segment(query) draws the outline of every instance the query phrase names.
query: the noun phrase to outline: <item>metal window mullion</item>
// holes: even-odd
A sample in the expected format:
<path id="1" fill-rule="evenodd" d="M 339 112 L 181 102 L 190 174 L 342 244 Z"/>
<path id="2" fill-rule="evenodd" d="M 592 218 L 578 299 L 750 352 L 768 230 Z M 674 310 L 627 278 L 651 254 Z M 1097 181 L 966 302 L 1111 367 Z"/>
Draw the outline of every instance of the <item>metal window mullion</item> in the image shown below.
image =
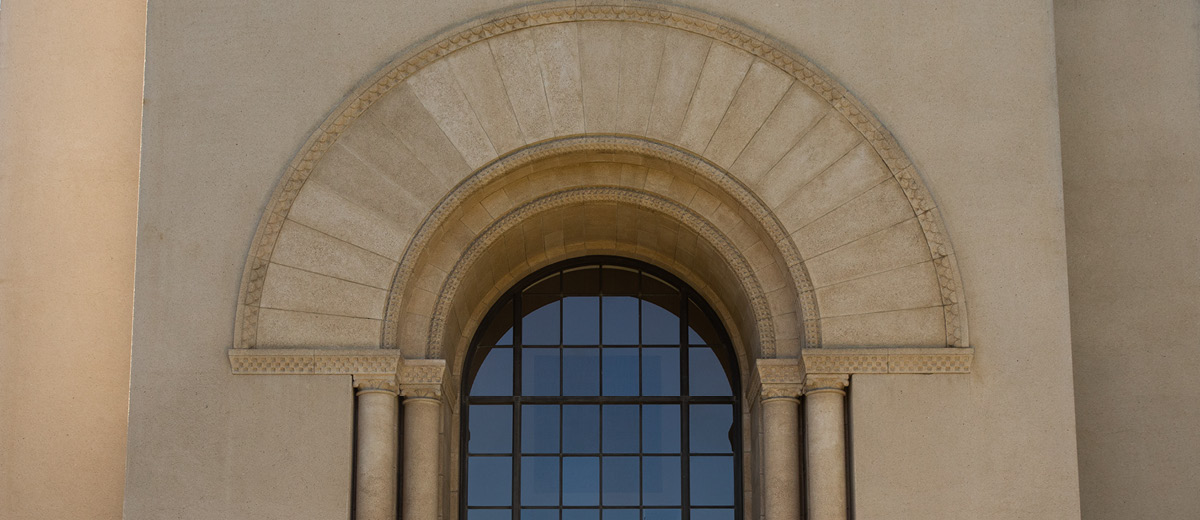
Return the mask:
<path id="1" fill-rule="evenodd" d="M 689 356 L 690 348 L 687 333 L 689 304 L 689 295 L 686 290 L 681 290 L 680 319 L 680 385 L 681 407 L 680 419 L 681 447 L 680 469 L 681 473 L 681 520 L 690 520 L 690 424 L 689 411 L 690 405 Z"/>

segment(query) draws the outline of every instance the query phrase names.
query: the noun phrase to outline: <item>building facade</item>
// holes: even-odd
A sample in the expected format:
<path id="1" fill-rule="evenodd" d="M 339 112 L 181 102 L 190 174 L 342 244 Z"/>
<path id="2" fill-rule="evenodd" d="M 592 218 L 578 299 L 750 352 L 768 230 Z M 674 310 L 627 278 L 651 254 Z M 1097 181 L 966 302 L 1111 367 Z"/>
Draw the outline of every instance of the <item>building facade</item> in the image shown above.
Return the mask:
<path id="1" fill-rule="evenodd" d="M 286 6 L 223 1 L 56 7 L 13 1 L 0 11 L 4 122 L 4 181 L 12 203 L 2 209 L 6 246 L 3 315 L 4 517 L 476 519 L 481 518 L 767 518 L 1191 518 L 1200 506 L 1186 484 L 1200 478 L 1196 398 L 1200 194 L 1193 145 L 1200 136 L 1200 6 L 1000 2 L 973 4 L 714 3 L 292 3 Z M 637 448 L 569 448 L 566 414 L 592 407 L 602 436 L 622 410 L 639 410 Z M 552 410 L 559 431 L 534 442 L 535 410 Z M 641 273 L 635 290 L 607 286 L 609 268 Z M 512 392 L 472 393 L 481 372 L 512 385 Z M 571 315 L 595 301 L 596 335 Z M 61 100 L 57 73 L 86 81 Z M 728 398 L 688 385 L 725 380 Z M 722 405 L 732 414 L 711 424 L 695 418 Z M 723 372 L 690 363 L 714 351 Z M 537 377 L 561 378 L 548 390 L 522 386 Z M 547 272 L 562 279 L 552 292 L 535 289 Z M 597 272 L 596 285 L 566 279 L 579 272 Z M 507 422 L 487 423 L 485 411 L 507 410 Z M 638 383 L 621 392 L 623 366 Z M 470 490 L 501 489 L 476 503 Z M 651 429 L 679 442 L 659 447 Z M 631 304 L 631 321 L 610 325 Z M 651 409 L 680 415 L 649 420 Z M 623 463 L 641 468 L 618 480 Z"/>

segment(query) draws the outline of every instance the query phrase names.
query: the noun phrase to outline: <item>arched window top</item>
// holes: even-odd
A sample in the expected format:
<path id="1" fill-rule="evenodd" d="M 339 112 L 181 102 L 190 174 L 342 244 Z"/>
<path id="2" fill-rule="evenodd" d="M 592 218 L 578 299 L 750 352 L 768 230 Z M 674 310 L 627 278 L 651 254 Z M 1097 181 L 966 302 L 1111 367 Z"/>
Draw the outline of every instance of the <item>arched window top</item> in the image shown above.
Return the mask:
<path id="1" fill-rule="evenodd" d="M 478 331 L 468 356 L 463 391 L 464 490 L 461 504 L 467 520 L 520 519 L 530 520 L 714 519 L 734 519 L 740 504 L 740 433 L 737 366 L 727 335 L 709 306 L 682 281 L 660 269 L 632 260 L 591 256 L 541 270 L 515 286 L 493 308 Z"/>

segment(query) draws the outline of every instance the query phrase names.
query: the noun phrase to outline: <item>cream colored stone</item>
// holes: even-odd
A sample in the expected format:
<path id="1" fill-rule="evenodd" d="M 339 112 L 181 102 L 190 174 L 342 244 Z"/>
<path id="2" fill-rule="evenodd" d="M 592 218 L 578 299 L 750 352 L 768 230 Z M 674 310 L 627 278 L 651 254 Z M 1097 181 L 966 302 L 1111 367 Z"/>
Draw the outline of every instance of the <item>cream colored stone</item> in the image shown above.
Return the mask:
<path id="1" fill-rule="evenodd" d="M 808 520 L 845 520 L 847 516 L 847 497 L 845 405 L 845 389 L 850 383 L 847 375 L 825 376 L 809 375 L 805 383 L 806 480 L 808 495 Z"/>
<path id="2" fill-rule="evenodd" d="M 799 454 L 801 443 L 798 428 L 800 422 L 799 413 L 799 403 L 797 397 L 775 397 L 766 399 L 762 403 L 764 444 L 763 449 L 768 455 L 763 459 L 764 473 L 764 509 L 766 518 L 789 520 L 797 520 L 801 519 L 800 496 L 801 467 Z"/>
<path id="3" fill-rule="evenodd" d="M 504 83 L 509 102 L 518 121 L 526 142 L 530 143 L 553 137 L 554 131 L 546 97 L 538 51 L 531 30 L 523 30 L 487 40 Z"/>
<path id="4" fill-rule="evenodd" d="M 808 258 L 805 263 L 815 287 L 821 287 L 856 278 L 930 260 L 929 252 L 919 225 L 914 218 L 872 234 L 822 254 Z"/>
<path id="5" fill-rule="evenodd" d="M 364 208 L 386 216 L 396 227 L 410 229 L 416 227 L 432 206 L 412 195 L 392 177 L 366 165 L 355 153 L 347 148 L 335 144 L 327 153 L 312 175 L 311 181 L 327 187 L 336 192 L 344 199 Z"/>
<path id="6" fill-rule="evenodd" d="M 764 199 L 769 206 L 776 207 L 801 187 L 805 185 L 861 142 L 862 136 L 842 117 L 834 111 L 829 111 L 758 181 L 751 184 Z"/>
<path id="7" fill-rule="evenodd" d="M 459 84 L 448 61 L 437 61 L 424 68 L 407 80 L 418 98 L 472 169 L 478 168 L 496 156 L 497 152 L 480 123 Z"/>
<path id="8" fill-rule="evenodd" d="M 273 263 L 284 265 L 387 290 L 397 266 L 396 262 L 372 252 L 290 220 L 284 223 L 272 257 Z"/>
<path id="9" fill-rule="evenodd" d="M 842 347 L 944 347 L 946 343 L 944 319 L 941 307 L 926 308 L 892 311 L 824 318 L 821 319 L 823 346 L 835 348 Z"/>
<path id="10" fill-rule="evenodd" d="M 426 397 L 408 397 L 407 392 L 404 401 L 404 468 L 402 514 L 402 520 L 417 520 L 437 517 L 439 500 L 438 493 L 440 487 L 439 478 L 441 474 L 439 466 L 439 433 L 441 405 L 437 400 Z"/>
<path id="11" fill-rule="evenodd" d="M 621 68 L 624 34 L 624 24 L 617 22 L 591 22 L 579 24 L 578 31 L 579 62 L 582 93 L 585 131 L 592 133 L 611 133 L 616 131 L 621 112 L 620 91 Z"/>
<path id="12" fill-rule="evenodd" d="M 408 197 L 421 202 L 420 206 L 428 208 L 447 190 L 453 187 L 455 181 L 439 175 L 432 175 L 415 153 L 407 147 L 396 131 L 389 126 L 382 110 L 373 110 L 367 112 L 355 122 L 353 126 L 336 141 L 335 146 L 348 149 L 359 160 L 377 172 L 391 179 L 405 190 Z"/>
<path id="13" fill-rule="evenodd" d="M 680 31 L 671 31 L 666 38 L 647 133 L 651 137 L 665 141 L 674 141 L 683 122 L 691 99 L 711 46 L 711 40 L 700 36 Z"/>
<path id="14" fill-rule="evenodd" d="M 258 347 L 265 348 L 375 348 L 379 345 L 382 324 L 381 320 L 263 308 L 259 312 Z"/>
<path id="15" fill-rule="evenodd" d="M 620 115 L 616 131 L 621 133 L 645 136 L 653 106 L 662 57 L 665 52 L 665 39 L 670 30 L 650 25 L 638 24 L 624 24 L 624 34 L 620 41 L 621 47 L 621 66 L 619 84 L 619 95 Z"/>
<path id="16" fill-rule="evenodd" d="M 378 319 L 383 318 L 383 308 L 387 298 L 387 292 L 381 289 L 324 275 L 276 264 L 272 264 L 268 269 L 271 273 L 264 285 L 261 306 L 266 308 Z"/>
<path id="17" fill-rule="evenodd" d="M 820 288 L 815 293 L 823 317 L 830 317 L 908 309 L 914 309 L 940 306 L 942 302 L 937 276 L 932 261 L 904 267 Z"/>
<path id="18" fill-rule="evenodd" d="M 794 82 L 767 119 L 758 130 L 730 168 L 732 172 L 748 184 L 754 184 L 774 166 L 828 111 L 828 105 L 808 87 L 799 82 Z"/>
<path id="19" fill-rule="evenodd" d="M 380 117 L 386 124 L 415 156 L 431 175 L 438 178 L 440 183 L 452 186 L 470 172 L 471 168 L 463 155 L 440 128 L 438 120 L 426 109 L 411 87 L 407 83 L 398 86 L 387 93 L 372 105 L 372 111 L 380 112 Z"/>
<path id="20" fill-rule="evenodd" d="M 474 113 L 487 135 L 496 152 L 502 154 L 526 144 L 526 140 L 523 135 L 509 101 L 509 97 L 491 50 L 487 44 L 468 46 L 448 57 L 448 59 L 458 84 L 469 101 Z"/>
<path id="21" fill-rule="evenodd" d="M 751 66 L 704 152 L 706 158 L 727 169 L 731 166 L 768 117 L 779 104 L 783 96 L 795 80 L 776 67 L 757 59 Z"/>
<path id="22" fill-rule="evenodd" d="M 555 135 L 559 136 L 580 133 L 585 129 L 581 83 L 580 59 L 578 40 L 578 28 L 573 24 L 555 24 L 531 29 L 537 46 L 545 92 Z"/>
<path id="23" fill-rule="evenodd" d="M 867 191 L 794 232 L 792 237 L 799 249 L 810 255 L 817 255 L 914 217 L 914 213 L 898 183 L 891 181 L 884 181 Z"/>
<path id="24" fill-rule="evenodd" d="M 889 172 L 869 143 L 863 142 L 800 188 L 790 197 L 775 207 L 781 221 L 788 230 L 799 229 L 851 200 L 884 181 L 890 179 Z"/>
<path id="25" fill-rule="evenodd" d="M 400 229 L 383 215 L 352 203 L 329 189 L 319 184 L 314 183 L 306 185 L 297 198 L 289 214 L 289 219 L 394 260 L 398 260 L 412 231 Z"/>
<path id="26" fill-rule="evenodd" d="M 395 520 L 397 505 L 398 462 L 399 448 L 398 443 L 397 398 L 394 375 L 389 377 L 390 381 L 356 380 L 357 408 L 357 432 L 355 466 L 356 475 L 355 504 L 355 520 Z"/>
<path id="27" fill-rule="evenodd" d="M 727 110 L 739 86 L 746 75 L 753 60 L 752 56 L 742 51 L 721 43 L 713 43 L 710 47 L 703 69 L 698 80 L 679 133 L 674 142 L 687 149 L 697 151 L 705 149 Z"/>

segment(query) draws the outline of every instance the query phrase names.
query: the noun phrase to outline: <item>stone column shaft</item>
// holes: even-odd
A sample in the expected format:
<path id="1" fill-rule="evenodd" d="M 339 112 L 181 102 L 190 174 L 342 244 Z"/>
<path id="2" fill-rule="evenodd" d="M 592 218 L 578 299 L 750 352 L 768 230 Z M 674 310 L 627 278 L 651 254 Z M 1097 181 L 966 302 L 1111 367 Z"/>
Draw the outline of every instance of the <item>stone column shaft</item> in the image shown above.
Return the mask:
<path id="1" fill-rule="evenodd" d="M 845 389 L 850 382 L 847 375 L 809 375 L 805 384 L 805 428 L 807 436 L 806 453 L 809 516 L 807 520 L 845 520 L 847 516 L 847 485 L 845 429 Z"/>
<path id="2" fill-rule="evenodd" d="M 801 484 L 799 419 L 799 397 L 802 391 L 803 371 L 797 359 L 764 359 L 757 362 L 754 385 L 761 400 L 763 439 L 763 479 L 761 492 L 764 498 L 764 515 L 767 520 L 798 520 L 801 516 L 800 496 Z"/>
<path id="3" fill-rule="evenodd" d="M 445 365 L 443 360 L 410 360 L 400 369 L 401 391 L 404 398 L 403 473 L 402 520 L 429 520 L 439 518 L 439 497 L 441 485 L 441 447 L 440 428 L 442 417 L 442 382 Z"/>
<path id="4" fill-rule="evenodd" d="M 398 462 L 397 385 L 394 376 L 386 377 L 362 378 L 355 376 L 355 386 L 357 390 L 357 414 L 355 516 L 356 520 L 396 520 Z"/>

